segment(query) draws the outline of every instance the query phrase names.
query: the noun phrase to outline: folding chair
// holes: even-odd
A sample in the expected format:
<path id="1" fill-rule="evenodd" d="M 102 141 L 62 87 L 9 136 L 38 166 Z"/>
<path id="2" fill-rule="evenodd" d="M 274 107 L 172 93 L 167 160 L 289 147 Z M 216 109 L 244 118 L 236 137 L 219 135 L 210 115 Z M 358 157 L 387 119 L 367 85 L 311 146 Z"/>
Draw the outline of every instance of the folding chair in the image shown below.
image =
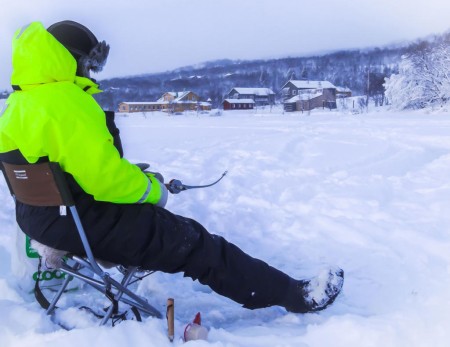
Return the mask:
<path id="1" fill-rule="evenodd" d="M 83 245 L 86 255 L 67 254 L 63 260 L 60 269 L 70 275 L 64 281 L 52 300 L 48 303 L 46 310 L 47 314 L 53 313 L 59 300 L 73 276 L 86 283 L 105 295 L 111 303 L 100 322 L 100 326 L 106 324 L 109 320 L 119 316 L 119 302 L 129 305 L 137 320 L 141 320 L 141 313 L 162 319 L 162 314 L 143 298 L 135 294 L 128 288 L 138 277 L 139 268 L 132 266 L 126 267 L 118 265 L 117 268 L 122 277 L 120 282 L 112 278 L 108 272 L 104 271 L 94 257 L 87 237 L 78 214 L 72 195 L 63 172 L 58 163 L 48 162 L 34 164 L 18 165 L 2 162 L 5 178 L 11 193 L 16 200 L 29 205 L 38 206 L 58 206 L 62 209 L 69 208 Z"/>

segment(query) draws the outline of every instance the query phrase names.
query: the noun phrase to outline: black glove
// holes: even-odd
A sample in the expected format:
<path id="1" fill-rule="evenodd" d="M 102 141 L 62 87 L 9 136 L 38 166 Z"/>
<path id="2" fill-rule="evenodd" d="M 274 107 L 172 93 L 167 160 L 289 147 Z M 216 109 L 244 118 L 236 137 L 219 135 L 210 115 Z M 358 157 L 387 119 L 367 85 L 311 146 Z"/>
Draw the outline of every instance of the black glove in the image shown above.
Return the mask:
<path id="1" fill-rule="evenodd" d="M 136 163 L 135 165 L 139 167 L 141 171 L 144 171 L 150 167 L 150 164 L 146 163 Z"/>

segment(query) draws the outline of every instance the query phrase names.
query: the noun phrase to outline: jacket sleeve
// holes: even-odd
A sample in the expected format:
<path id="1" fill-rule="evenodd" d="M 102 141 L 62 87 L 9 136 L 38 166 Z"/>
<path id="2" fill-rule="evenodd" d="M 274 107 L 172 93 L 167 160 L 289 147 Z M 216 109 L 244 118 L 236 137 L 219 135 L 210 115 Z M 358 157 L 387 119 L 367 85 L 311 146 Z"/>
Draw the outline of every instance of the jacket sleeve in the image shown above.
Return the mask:
<path id="1" fill-rule="evenodd" d="M 46 136 L 44 145 L 51 161 L 59 162 L 63 170 L 71 174 L 84 191 L 94 196 L 95 200 L 117 203 L 138 203 L 146 202 L 155 204 L 159 201 L 161 194 L 159 184 L 151 180 L 136 166 L 121 157 L 113 142 L 113 138 L 106 125 L 105 115 L 99 106 L 90 96 L 86 95 L 86 101 L 79 100 L 68 108 L 70 112 L 63 114 L 61 113 L 49 120 L 45 132 L 52 136 Z"/>

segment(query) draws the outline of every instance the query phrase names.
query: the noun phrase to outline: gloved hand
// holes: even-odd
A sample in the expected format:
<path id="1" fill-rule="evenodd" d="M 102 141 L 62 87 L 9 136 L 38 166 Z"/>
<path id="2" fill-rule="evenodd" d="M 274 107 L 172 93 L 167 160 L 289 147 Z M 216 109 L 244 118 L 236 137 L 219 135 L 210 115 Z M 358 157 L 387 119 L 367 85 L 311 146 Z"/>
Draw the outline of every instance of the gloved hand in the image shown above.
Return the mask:
<path id="1" fill-rule="evenodd" d="M 159 200 L 156 204 L 156 206 L 163 207 L 165 207 L 166 204 L 168 199 L 168 192 L 167 188 L 164 183 L 164 179 L 162 175 L 157 172 L 153 172 L 143 171 L 152 182 L 153 184 L 155 179 L 159 184 L 159 185 L 161 192 L 161 196 Z"/>
<path id="2" fill-rule="evenodd" d="M 164 178 L 162 174 L 158 172 L 154 172 L 145 170 L 144 173 L 153 175 L 157 180 L 158 178 L 158 181 L 164 185 Z"/>
<path id="3" fill-rule="evenodd" d="M 148 171 L 147 169 L 150 167 L 150 164 L 146 163 L 136 163 L 135 165 L 139 167 L 144 173 L 150 173 L 154 175 L 161 183 L 164 183 L 164 178 L 161 173 L 157 172 Z"/>
<path id="4" fill-rule="evenodd" d="M 150 164 L 146 163 L 136 163 L 135 165 L 139 167 L 141 171 L 144 171 L 150 167 Z"/>

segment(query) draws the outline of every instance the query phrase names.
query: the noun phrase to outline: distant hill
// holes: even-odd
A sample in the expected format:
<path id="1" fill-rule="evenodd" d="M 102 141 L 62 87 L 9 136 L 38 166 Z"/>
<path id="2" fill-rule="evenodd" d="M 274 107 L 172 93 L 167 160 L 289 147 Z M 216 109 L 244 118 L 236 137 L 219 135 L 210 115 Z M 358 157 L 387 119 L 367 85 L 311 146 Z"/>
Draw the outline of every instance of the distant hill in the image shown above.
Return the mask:
<path id="1" fill-rule="evenodd" d="M 384 93 L 384 78 L 398 71 L 398 65 L 402 55 L 413 52 L 420 48 L 442 44 L 450 45 L 450 30 L 446 33 L 432 36 L 411 42 L 379 48 L 344 50 L 326 54 L 301 57 L 289 57 L 277 59 L 243 61 L 239 60 L 218 60 L 196 65 L 179 68 L 171 71 L 127 77 L 107 79 L 99 81 L 104 92 L 95 96 L 98 101 L 106 110 L 117 110 L 119 103 L 123 101 L 154 101 L 167 91 L 175 91 L 192 90 L 204 100 L 211 99 L 214 107 L 220 107 L 224 95 L 234 87 L 269 87 L 280 96 L 279 92 L 284 83 L 291 79 L 328 80 L 337 86 L 351 88 L 353 95 L 369 95 L 374 98 Z"/>

